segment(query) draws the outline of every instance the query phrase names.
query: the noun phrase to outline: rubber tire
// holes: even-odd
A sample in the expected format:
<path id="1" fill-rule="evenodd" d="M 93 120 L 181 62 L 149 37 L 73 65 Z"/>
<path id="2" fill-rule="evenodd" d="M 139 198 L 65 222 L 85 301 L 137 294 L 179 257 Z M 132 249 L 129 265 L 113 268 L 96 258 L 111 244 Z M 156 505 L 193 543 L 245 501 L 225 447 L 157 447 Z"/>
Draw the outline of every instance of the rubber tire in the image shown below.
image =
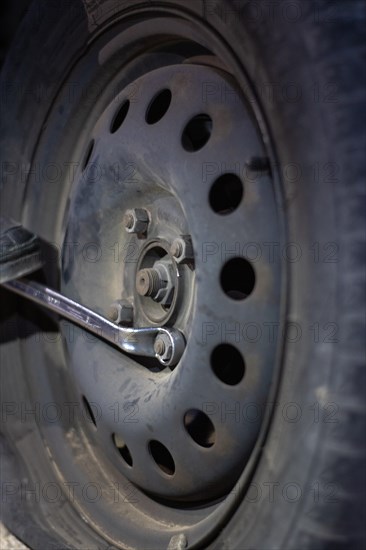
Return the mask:
<path id="1" fill-rule="evenodd" d="M 117 18 L 130 5 L 182 6 L 186 13 L 206 20 L 224 37 L 230 36 L 230 42 L 255 88 L 276 150 L 286 202 L 287 240 L 301 247 L 302 260 L 287 264 L 290 274 L 288 320 L 302 325 L 302 339 L 286 345 L 276 410 L 253 482 L 263 491 L 272 486 L 274 491 L 259 499 L 244 499 L 234 516 L 211 547 L 217 549 L 317 549 L 364 548 L 366 515 L 364 501 L 366 440 L 364 391 L 366 386 L 364 338 L 365 304 L 365 234 L 364 219 L 365 127 L 362 115 L 365 97 L 365 5 L 362 0 L 344 1 L 239 2 L 234 0 L 151 0 L 147 3 L 131 0 L 119 4 L 111 0 L 76 2 L 46 2 L 41 0 L 36 2 L 25 18 L 3 69 L 1 79 L 2 93 L 0 134 L 2 154 L 1 210 L 37 229 L 37 223 L 24 216 L 24 189 L 13 166 L 29 165 L 53 101 L 51 83 L 61 81 L 75 59 L 83 55 L 89 37 Z M 5 519 L 11 529 L 33 549 L 58 548 L 106 547 L 107 543 L 71 509 L 66 524 L 64 519 L 21 499 L 6 498 Z M 42 475 L 51 475 L 46 454 L 38 451 L 37 459 L 43 467 L 33 468 L 32 454 L 43 447 L 36 425 L 27 433 L 19 421 L 12 419 L 3 425 L 3 478 L 6 482 L 29 477 L 42 482 Z M 2 328 L 2 387 L 6 401 L 28 399 L 25 381 L 13 377 L 14 365 L 20 362 L 14 342 L 16 337 L 6 321 L 12 313 L 8 309 Z M 291 402 L 301 407 L 301 420 L 291 422 L 284 414 Z M 49 92 L 41 101 L 24 90 L 35 90 L 40 81 Z M 288 483 L 301 488 L 301 497 L 291 502 L 287 495 Z M 57 201 L 43 214 L 52 222 Z M 289 167 L 300 169 L 296 182 L 288 173 Z M 316 402 L 321 415 L 315 418 L 311 407 Z M 320 327 L 319 342 L 313 335 L 315 325 Z M 336 337 L 328 338 L 333 327 Z"/>

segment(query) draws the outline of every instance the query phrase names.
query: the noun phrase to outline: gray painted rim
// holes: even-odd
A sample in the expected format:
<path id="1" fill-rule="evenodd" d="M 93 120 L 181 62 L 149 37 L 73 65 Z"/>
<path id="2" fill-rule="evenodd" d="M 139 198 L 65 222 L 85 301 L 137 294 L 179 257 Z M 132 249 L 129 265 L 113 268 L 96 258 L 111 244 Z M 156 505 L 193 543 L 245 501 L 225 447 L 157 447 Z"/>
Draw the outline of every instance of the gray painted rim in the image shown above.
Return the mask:
<path id="1" fill-rule="evenodd" d="M 79 329 L 73 341 L 67 343 L 72 373 L 84 403 L 97 404 L 100 411 L 92 437 L 103 450 L 108 460 L 134 484 L 148 494 L 165 501 L 192 503 L 212 500 L 222 497 L 233 487 L 250 456 L 262 424 L 264 409 L 271 385 L 277 342 L 264 336 L 269 326 L 278 326 L 280 317 L 281 269 L 264 251 L 264 243 L 279 241 L 280 229 L 273 182 L 265 163 L 266 151 L 250 111 L 230 75 L 213 67 L 186 63 L 153 70 L 134 82 L 135 102 L 130 97 L 131 87 L 121 92 L 102 114 L 86 142 L 85 159 L 74 187 L 68 216 L 66 241 L 85 243 L 81 253 L 63 257 L 62 291 L 72 298 L 104 314 L 115 299 L 127 299 L 135 304 L 135 326 L 148 326 L 151 320 L 134 288 L 136 273 L 147 247 L 161 244 L 164 249 L 181 235 L 191 235 L 195 256 L 194 265 L 175 265 L 180 283 L 179 292 L 165 323 L 184 332 L 187 348 L 179 364 L 173 371 L 127 357 L 103 343 L 92 341 Z M 150 216 L 149 230 L 144 238 L 127 233 L 123 226 L 124 212 L 132 208 L 146 208 Z M 163 118 L 152 124 L 146 121 L 152 100 L 165 90 L 170 90 L 171 100 Z M 128 110 L 120 127 L 111 133 L 116 117 L 128 100 Z M 185 140 L 185 129 L 193 121 L 192 142 Z M 89 254 L 96 261 L 85 261 L 85 254 Z M 115 403 L 123 414 L 115 415 Z"/>

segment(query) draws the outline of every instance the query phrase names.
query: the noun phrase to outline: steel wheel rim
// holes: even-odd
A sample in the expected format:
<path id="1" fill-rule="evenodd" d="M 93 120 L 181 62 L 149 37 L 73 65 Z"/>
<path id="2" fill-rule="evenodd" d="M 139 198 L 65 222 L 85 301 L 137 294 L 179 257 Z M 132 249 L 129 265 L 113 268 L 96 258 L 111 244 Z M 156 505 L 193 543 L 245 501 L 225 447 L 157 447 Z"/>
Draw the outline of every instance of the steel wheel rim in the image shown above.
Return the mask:
<path id="1" fill-rule="evenodd" d="M 214 506 L 214 502 L 211 506 L 209 502 L 207 505 L 207 514 L 208 512 L 213 510 L 212 505 Z M 186 509 L 190 507 L 190 506 L 194 504 L 191 502 L 183 506 Z M 256 110 L 257 106 L 258 105 L 254 105 L 255 109 L 253 110 Z M 84 147 L 88 146 L 87 145 L 87 143 L 84 143 Z M 146 372 L 146 368 L 144 366 L 144 372 Z M 201 514 L 201 520 L 203 516 Z M 225 517 L 221 515 L 221 518 Z M 180 22 L 179 25 L 181 24 Z M 90 435 L 89 433 L 88 436 Z"/>
<path id="2" fill-rule="evenodd" d="M 182 266 L 170 260 L 183 277 L 191 279 L 180 302 L 174 326 L 185 334 L 187 345 L 185 355 L 173 373 L 163 375 L 143 370 L 129 359 L 116 355 L 116 363 L 109 365 L 115 374 L 105 384 L 101 381 L 91 387 L 88 366 L 93 360 L 95 345 L 82 344 L 81 335 L 69 350 L 77 381 L 88 401 L 99 403 L 103 411 L 98 428 L 108 435 L 102 441 L 106 448 L 114 432 L 119 433 L 133 458 L 133 467 L 123 461 L 121 465 L 127 477 L 145 491 L 165 499 L 197 501 L 220 497 L 233 486 L 253 446 L 260 424 L 260 413 L 256 422 L 247 412 L 248 408 L 254 409 L 269 389 L 275 343 L 259 342 L 257 333 L 268 323 L 278 323 L 279 266 L 263 262 L 250 262 L 244 250 L 257 249 L 255 237 L 261 234 L 260 242 L 269 242 L 275 226 L 274 201 L 267 199 L 270 177 L 264 173 L 253 178 L 252 160 L 264 157 L 264 149 L 257 136 L 248 112 L 226 75 L 208 67 L 187 64 L 154 70 L 132 84 L 139 90 L 139 102 L 131 105 L 122 125 L 115 132 L 110 132 L 121 106 L 113 104 L 103 113 L 90 141 L 95 147 L 87 149 L 88 165 L 83 168 L 71 205 L 67 239 L 93 243 L 99 262 L 85 264 L 85 254 L 73 258 L 72 269 L 69 262 L 65 269 L 70 285 L 65 284 L 65 293 L 75 292 L 74 298 L 89 303 L 95 297 L 93 307 L 102 308 L 98 282 L 104 295 L 113 286 L 110 266 L 102 261 L 110 239 L 110 220 L 120 234 L 119 242 L 121 250 L 134 249 L 136 256 L 133 262 L 122 261 L 118 268 L 125 276 L 115 298 L 129 300 L 135 305 L 136 324 L 142 326 L 150 321 L 133 287 L 141 261 L 146 255 L 146 245 L 173 243 L 181 234 L 191 234 L 195 253 L 195 267 Z M 140 238 L 123 231 L 123 208 L 147 209 L 151 220 L 146 237 Z M 139 422 L 119 426 L 109 418 L 108 405 L 119 402 L 134 408 Z M 154 125 L 147 122 L 151 102 L 167 88 L 173 98 L 166 113 Z M 213 88 L 227 91 L 226 103 L 208 97 L 203 114 L 202 91 L 208 81 Z M 133 179 L 109 177 L 106 167 L 117 166 L 134 166 Z M 95 373 L 98 378 L 107 378 L 105 363 L 101 357 Z M 184 142 L 186 129 L 193 120 L 196 125 L 186 148 Z M 243 166 L 241 158 L 245 158 L 246 174 L 233 174 L 232 166 Z M 229 414 L 220 409 L 230 403 L 240 406 L 240 410 Z M 239 192 L 227 192 L 232 180 L 238 185 Z M 199 125 L 210 121 L 209 136 L 200 136 L 207 130 Z M 214 167 L 215 173 L 202 176 L 202 170 Z M 95 171 L 102 167 L 104 174 L 95 179 Z M 228 373 L 220 372 L 224 363 L 229 364 Z M 121 105 L 125 105 L 127 99 L 122 90 Z M 91 208 L 98 217 L 97 225 L 90 212 Z M 109 276 L 103 279 L 102 273 L 107 267 Z M 210 198 L 218 187 L 215 203 Z M 87 220 L 83 221 L 83 208 L 87 210 Z M 83 266 L 89 270 L 87 281 L 84 273 Z M 220 157 L 220 170 L 214 161 Z M 112 214 L 113 206 L 117 213 L 116 221 Z M 104 306 L 114 300 L 111 294 Z M 86 188 L 90 193 L 85 206 Z M 111 186 L 119 186 L 114 195 Z M 251 340 L 257 341 L 254 352 Z M 242 420 L 247 421 L 244 434 Z M 116 458 L 111 448 L 110 459 Z M 176 124 L 176 131 L 168 131 Z"/>

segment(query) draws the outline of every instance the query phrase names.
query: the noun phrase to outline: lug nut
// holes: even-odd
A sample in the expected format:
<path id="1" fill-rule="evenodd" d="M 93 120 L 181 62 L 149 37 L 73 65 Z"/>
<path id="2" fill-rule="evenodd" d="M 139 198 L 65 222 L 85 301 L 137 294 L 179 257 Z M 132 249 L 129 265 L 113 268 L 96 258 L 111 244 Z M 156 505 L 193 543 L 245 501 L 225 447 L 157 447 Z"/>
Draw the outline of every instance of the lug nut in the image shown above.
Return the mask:
<path id="1" fill-rule="evenodd" d="M 194 254 L 192 242 L 190 235 L 182 235 L 172 243 L 170 251 L 172 255 L 178 264 L 190 263 L 194 261 Z"/>
<path id="2" fill-rule="evenodd" d="M 136 208 L 136 209 L 127 210 L 124 216 L 123 223 L 125 228 L 128 233 L 142 234 L 146 233 L 148 228 L 149 222 L 149 216 L 147 210 L 143 209 Z"/>
<path id="3" fill-rule="evenodd" d="M 171 254 L 176 258 L 180 257 L 183 251 L 183 246 L 180 240 L 176 239 L 178 240 L 174 241 L 171 247 Z"/>
<path id="4" fill-rule="evenodd" d="M 134 222 L 134 217 L 131 213 L 127 213 L 124 218 L 124 222 L 126 229 L 126 230 L 130 230 L 133 228 Z"/>
<path id="5" fill-rule="evenodd" d="M 171 359 L 173 351 L 173 347 L 170 339 L 168 335 L 164 333 L 157 335 L 154 345 L 154 350 L 160 361 L 167 362 Z"/>
<path id="6" fill-rule="evenodd" d="M 165 344 L 162 339 L 158 337 L 154 344 L 154 350 L 156 354 L 160 356 L 164 354 L 165 350 Z"/>
<path id="7" fill-rule="evenodd" d="M 133 307 L 131 303 L 125 300 L 120 300 L 115 302 L 110 306 L 108 314 L 109 319 L 117 324 L 127 326 L 131 326 L 133 323 L 133 318 L 134 312 Z"/>

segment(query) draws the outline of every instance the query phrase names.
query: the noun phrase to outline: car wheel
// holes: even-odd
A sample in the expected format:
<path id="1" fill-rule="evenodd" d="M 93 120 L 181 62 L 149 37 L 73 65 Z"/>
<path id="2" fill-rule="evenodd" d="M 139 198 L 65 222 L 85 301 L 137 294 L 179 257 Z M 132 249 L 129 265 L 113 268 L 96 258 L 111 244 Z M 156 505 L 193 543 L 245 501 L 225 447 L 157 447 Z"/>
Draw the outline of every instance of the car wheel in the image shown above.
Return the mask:
<path id="1" fill-rule="evenodd" d="M 3 290 L 1 361 L 3 400 L 3 497 L 6 523 L 30 548 L 130 548 L 173 549 L 362 548 L 365 516 L 360 491 L 365 475 L 363 328 L 364 314 L 363 148 L 365 140 L 360 114 L 365 96 L 362 38 L 365 20 L 364 3 L 286 1 L 269 3 L 211 0 L 90 1 L 78 2 L 34 2 L 21 27 L 2 71 L 2 208 L 43 239 L 46 265 L 36 278 L 86 306 L 127 326 L 173 326 L 183 332 L 187 347 L 177 367 L 165 368 L 154 360 L 129 357 L 107 343 Z"/>

